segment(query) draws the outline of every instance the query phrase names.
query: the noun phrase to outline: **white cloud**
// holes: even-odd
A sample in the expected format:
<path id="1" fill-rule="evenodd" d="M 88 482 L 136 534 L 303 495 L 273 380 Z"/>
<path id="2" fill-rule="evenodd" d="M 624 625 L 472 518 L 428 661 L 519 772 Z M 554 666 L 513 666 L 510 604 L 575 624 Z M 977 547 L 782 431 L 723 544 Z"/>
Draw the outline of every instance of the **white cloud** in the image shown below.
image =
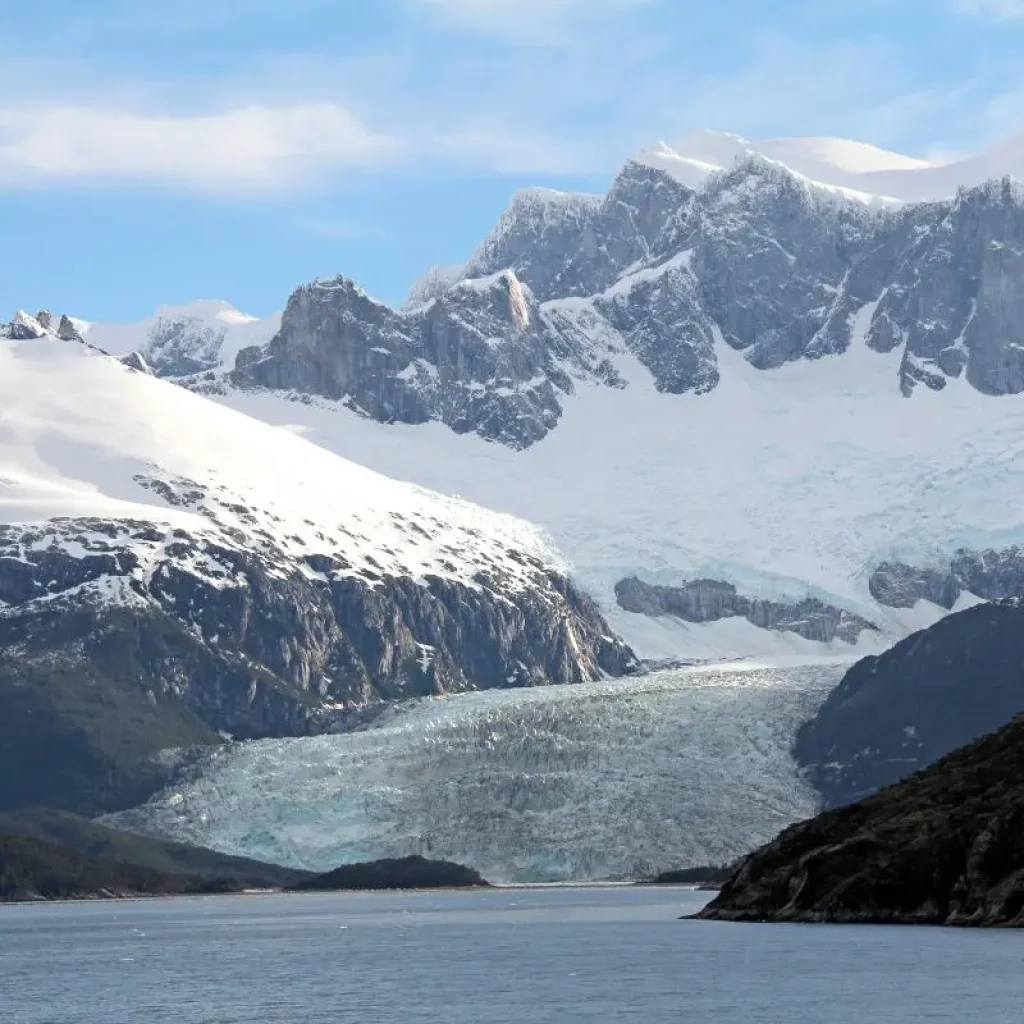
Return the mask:
<path id="1" fill-rule="evenodd" d="M 548 44 L 561 41 L 566 30 L 591 28 L 598 20 L 625 13 L 631 10 L 656 3 L 661 0 L 409 0 L 432 15 L 442 26 L 476 32 L 525 43 Z"/>
<path id="2" fill-rule="evenodd" d="M 399 140 L 374 131 L 347 109 L 330 103 L 302 106 L 249 106 L 221 112 L 182 116 L 140 113 L 101 107 L 67 105 L 24 109 L 0 109 L 0 183 L 123 180 L 177 185 L 202 190 L 256 189 L 269 190 L 287 188 L 333 172 L 365 169 L 395 162 L 402 150 Z"/>
<path id="3" fill-rule="evenodd" d="M 954 0 L 954 9 L 960 13 L 992 18 L 1000 20 L 1024 19 L 1024 0 Z"/>

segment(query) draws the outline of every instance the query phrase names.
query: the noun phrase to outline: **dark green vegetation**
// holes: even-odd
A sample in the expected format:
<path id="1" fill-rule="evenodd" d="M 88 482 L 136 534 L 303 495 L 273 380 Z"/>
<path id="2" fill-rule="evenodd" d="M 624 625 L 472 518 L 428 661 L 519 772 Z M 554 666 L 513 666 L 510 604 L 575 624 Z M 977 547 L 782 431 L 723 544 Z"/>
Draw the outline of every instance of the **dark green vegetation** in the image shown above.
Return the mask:
<path id="1" fill-rule="evenodd" d="M 203 644 L 179 622 L 157 609 L 64 607 L 24 617 L 8 616 L 0 627 L 0 812 L 48 805 L 90 815 L 142 802 L 170 780 L 171 764 L 157 756 L 160 750 L 223 743 L 217 728 L 249 723 L 243 736 L 273 733 L 272 723 L 279 715 L 281 731 L 302 732 L 307 713 L 297 693 L 282 693 L 270 674 L 232 660 Z M 255 700 L 249 704 L 250 685 L 255 686 Z"/>
<path id="2" fill-rule="evenodd" d="M 46 841 L 24 836 L 0 836 L 0 901 L 26 901 L 52 899 L 81 899 L 237 891 L 241 886 L 228 879 L 216 880 L 169 874 L 150 868 L 104 861 Z"/>
<path id="3" fill-rule="evenodd" d="M 796 758 L 825 799 L 826 806 L 839 806 L 867 796 L 935 762 L 942 756 L 1001 727 L 1024 710 L 1024 607 L 1012 601 L 977 606 L 944 619 L 931 627 L 904 640 L 880 656 L 865 658 L 852 667 L 812 720 L 800 729 L 794 748 Z"/>
<path id="4" fill-rule="evenodd" d="M 385 890 L 406 889 L 461 888 L 487 887 L 489 883 L 475 870 L 451 862 L 430 860 L 415 855 L 399 859 L 384 859 L 371 862 L 346 865 L 293 886 L 295 891 Z"/>
<path id="5" fill-rule="evenodd" d="M 128 868 L 137 868 L 173 876 L 185 876 L 196 881 L 229 882 L 236 888 L 282 888 L 296 884 L 310 877 L 308 872 L 226 855 L 203 848 L 122 832 L 65 812 L 45 810 L 0 814 L 0 836 L 14 836 L 55 845 L 87 857 Z"/>
<path id="6" fill-rule="evenodd" d="M 1018 718 L 996 733 L 944 758 L 932 767 L 860 803 L 833 810 L 787 829 L 775 841 L 749 856 L 711 904 L 699 916 L 713 920 L 905 923 L 1024 927 L 1024 718 Z"/>

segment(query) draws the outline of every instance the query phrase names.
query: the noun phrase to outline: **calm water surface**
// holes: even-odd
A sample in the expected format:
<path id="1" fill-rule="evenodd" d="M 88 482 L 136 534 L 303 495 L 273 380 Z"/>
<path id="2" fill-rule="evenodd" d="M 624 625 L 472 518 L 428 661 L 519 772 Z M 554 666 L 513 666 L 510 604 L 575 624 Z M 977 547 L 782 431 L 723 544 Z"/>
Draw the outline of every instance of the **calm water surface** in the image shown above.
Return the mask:
<path id="1" fill-rule="evenodd" d="M 699 909 L 703 896 L 676 890 L 613 888 L 577 890 L 509 890 L 475 893 L 219 897 L 112 903 L 0 907 L 0 1021 L 7 1024 L 373 1024 L 380 1021 L 407 1024 L 569 1024 L 606 1021 L 825 1024 L 884 1024 L 888 1022 L 954 1022 L 958 1024 L 1019 1024 L 1024 1018 L 1024 934 L 900 928 L 725 925 L 677 921 L 678 914 Z"/>

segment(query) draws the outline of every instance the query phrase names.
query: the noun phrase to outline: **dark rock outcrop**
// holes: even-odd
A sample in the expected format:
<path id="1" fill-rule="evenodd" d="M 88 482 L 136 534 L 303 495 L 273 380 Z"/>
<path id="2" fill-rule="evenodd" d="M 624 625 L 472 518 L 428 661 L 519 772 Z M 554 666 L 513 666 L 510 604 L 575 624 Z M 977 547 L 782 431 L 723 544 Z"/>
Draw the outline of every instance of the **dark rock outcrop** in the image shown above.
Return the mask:
<path id="1" fill-rule="evenodd" d="M 138 352 L 133 351 L 121 359 L 121 363 L 133 370 L 150 375 L 155 375 L 153 370 L 142 355 Z"/>
<path id="2" fill-rule="evenodd" d="M 920 600 L 926 600 L 948 610 L 952 608 L 961 594 L 961 584 L 951 572 L 913 567 L 900 562 L 883 562 L 878 565 L 869 578 L 869 590 L 873 598 L 881 604 L 895 608 L 911 608 Z"/>
<path id="3" fill-rule="evenodd" d="M 293 891 L 303 892 L 320 891 L 388 890 L 472 888 L 489 887 L 485 879 L 475 870 L 447 861 L 428 860 L 416 854 L 405 858 L 380 860 L 346 865 L 295 885 Z"/>
<path id="4" fill-rule="evenodd" d="M 83 342 L 84 339 L 72 320 L 66 315 L 62 315 L 56 330 L 56 336 L 61 340 Z"/>
<path id="5" fill-rule="evenodd" d="M 334 400 L 381 422 L 420 423 L 438 419 L 458 433 L 473 432 L 514 447 L 525 447 L 544 437 L 556 424 L 561 413 L 559 396 L 572 390 L 572 381 L 561 364 L 574 358 L 571 345 L 551 328 L 529 291 L 511 271 L 477 282 L 457 284 L 427 304 L 400 313 L 372 299 L 344 277 L 300 288 L 289 300 L 278 335 L 262 350 L 242 350 L 232 380 L 237 386 L 260 386 Z"/>
<path id="6" fill-rule="evenodd" d="M 979 551 L 959 549 L 951 560 L 947 569 L 925 569 L 898 562 L 883 562 L 875 569 L 869 580 L 870 593 L 881 603 L 896 608 L 912 607 L 918 600 L 927 600 L 950 610 L 964 591 L 984 600 L 997 600 L 1024 597 L 1024 552 L 1017 545 L 1002 550 L 990 549 Z"/>
<path id="7" fill-rule="evenodd" d="M 694 623 L 717 621 L 725 617 L 741 616 L 759 628 L 794 632 L 806 639 L 828 643 L 838 638 L 848 643 L 855 643 L 861 632 L 878 628 L 865 619 L 814 598 L 808 598 L 791 604 L 750 598 L 739 595 L 734 585 L 718 580 L 699 580 L 686 582 L 675 588 L 649 584 L 631 576 L 616 584 L 615 591 L 618 603 L 624 610 L 656 617 L 667 615 Z"/>
<path id="8" fill-rule="evenodd" d="M 953 615 L 908 638 L 880 656 L 865 658 L 851 668 L 811 721 L 800 727 L 794 749 L 795 756 L 829 807 L 852 802 L 911 775 L 951 751 L 999 727 L 1024 710 L 1024 608 L 1015 602 L 980 605 Z"/>
<path id="9" fill-rule="evenodd" d="M 613 285 L 623 272 L 647 258 L 664 254 L 670 247 L 661 241 L 666 229 L 690 203 L 696 193 L 663 172 L 631 161 L 624 167 L 605 196 L 571 195 L 530 188 L 517 193 L 497 225 L 459 274 L 463 277 L 482 277 L 511 269 L 541 302 L 566 297 L 596 295 Z"/>
<path id="10" fill-rule="evenodd" d="M 787 829 L 773 842 L 749 856 L 699 917 L 714 920 L 933 924 L 1024 927 L 1024 720 L 1019 718 L 998 732 L 948 756 L 927 770 L 856 805 L 835 810 Z"/>

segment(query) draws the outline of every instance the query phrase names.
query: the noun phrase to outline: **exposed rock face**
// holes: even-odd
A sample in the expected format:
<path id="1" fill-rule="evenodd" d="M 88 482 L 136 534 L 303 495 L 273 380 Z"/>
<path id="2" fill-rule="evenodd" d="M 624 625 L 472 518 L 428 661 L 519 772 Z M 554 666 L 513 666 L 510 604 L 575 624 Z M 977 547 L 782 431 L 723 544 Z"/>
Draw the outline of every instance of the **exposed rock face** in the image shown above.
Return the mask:
<path id="1" fill-rule="evenodd" d="M 0 338 L 6 338 L 17 341 L 32 340 L 48 337 L 55 337 L 65 341 L 73 341 L 84 343 L 84 339 L 73 321 L 66 315 L 62 315 L 58 323 L 54 325 L 54 317 L 49 311 L 43 310 L 34 317 L 20 310 L 9 324 L 0 324 Z"/>
<path id="2" fill-rule="evenodd" d="M 226 332 L 225 328 L 205 323 L 196 316 L 159 316 L 150 328 L 144 351 L 140 354 L 159 376 L 172 377 L 185 377 L 214 369 L 220 365 L 220 355 Z"/>
<path id="3" fill-rule="evenodd" d="M 137 352 L 132 352 L 120 360 L 123 364 L 136 371 L 150 375 L 155 375 L 152 368 L 141 354 Z"/>
<path id="4" fill-rule="evenodd" d="M 911 608 L 920 600 L 927 600 L 948 610 L 953 607 L 961 593 L 960 582 L 949 572 L 918 568 L 897 562 L 882 562 L 869 577 L 869 589 L 872 596 L 882 604 L 895 608 Z"/>
<path id="5" fill-rule="evenodd" d="M 869 587 L 872 596 L 881 603 L 896 608 L 912 607 L 919 600 L 927 600 L 950 610 L 964 591 L 987 601 L 1024 597 L 1024 552 L 1017 545 L 1001 550 L 988 549 L 978 552 L 961 549 L 954 555 L 947 569 L 926 569 L 893 562 L 881 563 L 870 576 Z"/>
<path id="6" fill-rule="evenodd" d="M 329 728 L 334 711 L 357 703 L 483 688 L 571 683 L 633 671 L 637 663 L 628 648 L 612 637 L 595 605 L 562 576 L 526 555 L 518 556 L 535 585 L 509 588 L 497 570 L 481 569 L 473 585 L 437 575 L 422 579 L 352 571 L 343 558 L 325 552 L 298 559 L 267 542 L 259 550 L 234 542 L 230 526 L 220 535 L 198 535 L 145 522 L 68 520 L 27 527 L 0 527 L 0 732 L 0 809 L 48 803 L 89 814 L 140 801 L 164 780 L 164 773 L 148 759 L 161 748 L 219 741 L 219 734 L 248 738 L 305 734 Z M 168 492 L 184 500 L 178 481 Z"/>
<path id="7" fill-rule="evenodd" d="M 710 622 L 733 616 L 742 616 L 759 628 L 794 632 L 806 639 L 829 643 L 836 639 L 854 644 L 862 631 L 878 628 L 865 619 L 814 598 L 810 598 L 791 604 L 748 598 L 738 594 L 736 587 L 730 583 L 713 580 L 689 581 L 675 588 L 648 584 L 634 576 L 618 582 L 615 589 L 618 603 L 624 610 L 652 616 L 670 615 L 691 622 Z"/>
<path id="8" fill-rule="evenodd" d="M 0 325 L 0 338 L 8 338 L 12 340 L 32 340 L 45 336 L 46 330 L 37 318 L 31 316 L 23 311 L 19 311 L 11 322 L 5 325 Z"/>
<path id="9" fill-rule="evenodd" d="M 66 315 L 62 315 L 56 331 L 56 335 L 60 340 L 81 342 L 84 340 L 74 322 Z"/>
<path id="10" fill-rule="evenodd" d="M 953 203 L 936 205 L 907 251 L 902 265 L 890 281 L 876 311 L 867 343 L 882 350 L 902 344 L 904 353 L 901 377 L 905 394 L 919 383 L 940 391 L 950 377 L 964 376 L 978 390 L 991 395 L 1018 393 L 1024 389 L 1024 352 L 1019 348 L 1024 311 L 1024 290 L 1019 286 L 1024 272 L 1024 192 L 1019 185 L 1007 179 L 961 193 Z"/>
<path id="11" fill-rule="evenodd" d="M 1024 191 L 1009 180 L 962 192 L 954 201 L 877 209 L 814 187 L 776 163 L 752 156 L 693 192 L 663 171 L 630 162 L 604 198 L 530 190 L 519 193 L 488 238 L 463 267 L 433 272 L 414 291 L 414 300 L 400 313 L 371 300 L 345 279 L 305 286 L 293 295 L 280 334 L 260 351 L 242 352 L 231 382 L 338 400 L 381 422 L 435 420 L 519 448 L 535 443 L 555 428 L 577 380 L 623 387 L 615 359 L 629 353 L 649 369 L 659 390 L 675 394 L 708 392 L 720 384 L 719 345 L 726 344 L 766 371 L 793 360 L 840 356 L 854 344 L 882 353 L 898 349 L 904 355 L 895 385 L 908 397 L 919 384 L 940 390 L 949 378 L 962 376 L 986 394 L 1006 394 L 1024 390 L 1022 366 Z M 193 372 L 182 364 L 165 372 Z"/>
<path id="12" fill-rule="evenodd" d="M 625 270 L 647 258 L 671 254 L 671 248 L 662 243 L 662 234 L 696 194 L 660 171 L 631 162 L 622 170 L 605 197 L 560 194 L 540 189 L 519 191 L 496 227 L 463 269 L 461 277 L 481 277 L 509 269 L 527 284 L 540 301 L 575 296 L 592 296 L 612 286 Z"/>
<path id="13" fill-rule="evenodd" d="M 859 804 L 833 811 L 787 829 L 772 843 L 748 857 L 700 917 L 713 920 L 902 923 L 1024 927 L 1024 720 L 1018 719 L 988 737 L 943 759 L 931 768 Z"/>
<path id="14" fill-rule="evenodd" d="M 850 669 L 812 720 L 799 729 L 794 754 L 830 807 L 852 802 L 900 780 L 930 764 L 951 751 L 999 727 L 1024 710 L 1024 608 L 1014 601 L 977 606 L 944 619 L 930 628 L 906 639 L 881 656 L 865 658 Z"/>
<path id="15" fill-rule="evenodd" d="M 553 329 L 530 292 L 511 271 L 478 281 L 460 283 L 426 305 L 399 313 L 369 297 L 344 277 L 300 288 L 289 300 L 279 333 L 264 350 L 247 349 L 240 353 L 234 381 L 338 400 L 382 422 L 422 423 L 435 418 L 460 433 L 472 431 L 514 447 L 524 447 L 542 438 L 556 423 L 562 411 L 558 395 L 572 390 L 572 381 L 560 363 L 575 360 L 574 347 Z"/>

